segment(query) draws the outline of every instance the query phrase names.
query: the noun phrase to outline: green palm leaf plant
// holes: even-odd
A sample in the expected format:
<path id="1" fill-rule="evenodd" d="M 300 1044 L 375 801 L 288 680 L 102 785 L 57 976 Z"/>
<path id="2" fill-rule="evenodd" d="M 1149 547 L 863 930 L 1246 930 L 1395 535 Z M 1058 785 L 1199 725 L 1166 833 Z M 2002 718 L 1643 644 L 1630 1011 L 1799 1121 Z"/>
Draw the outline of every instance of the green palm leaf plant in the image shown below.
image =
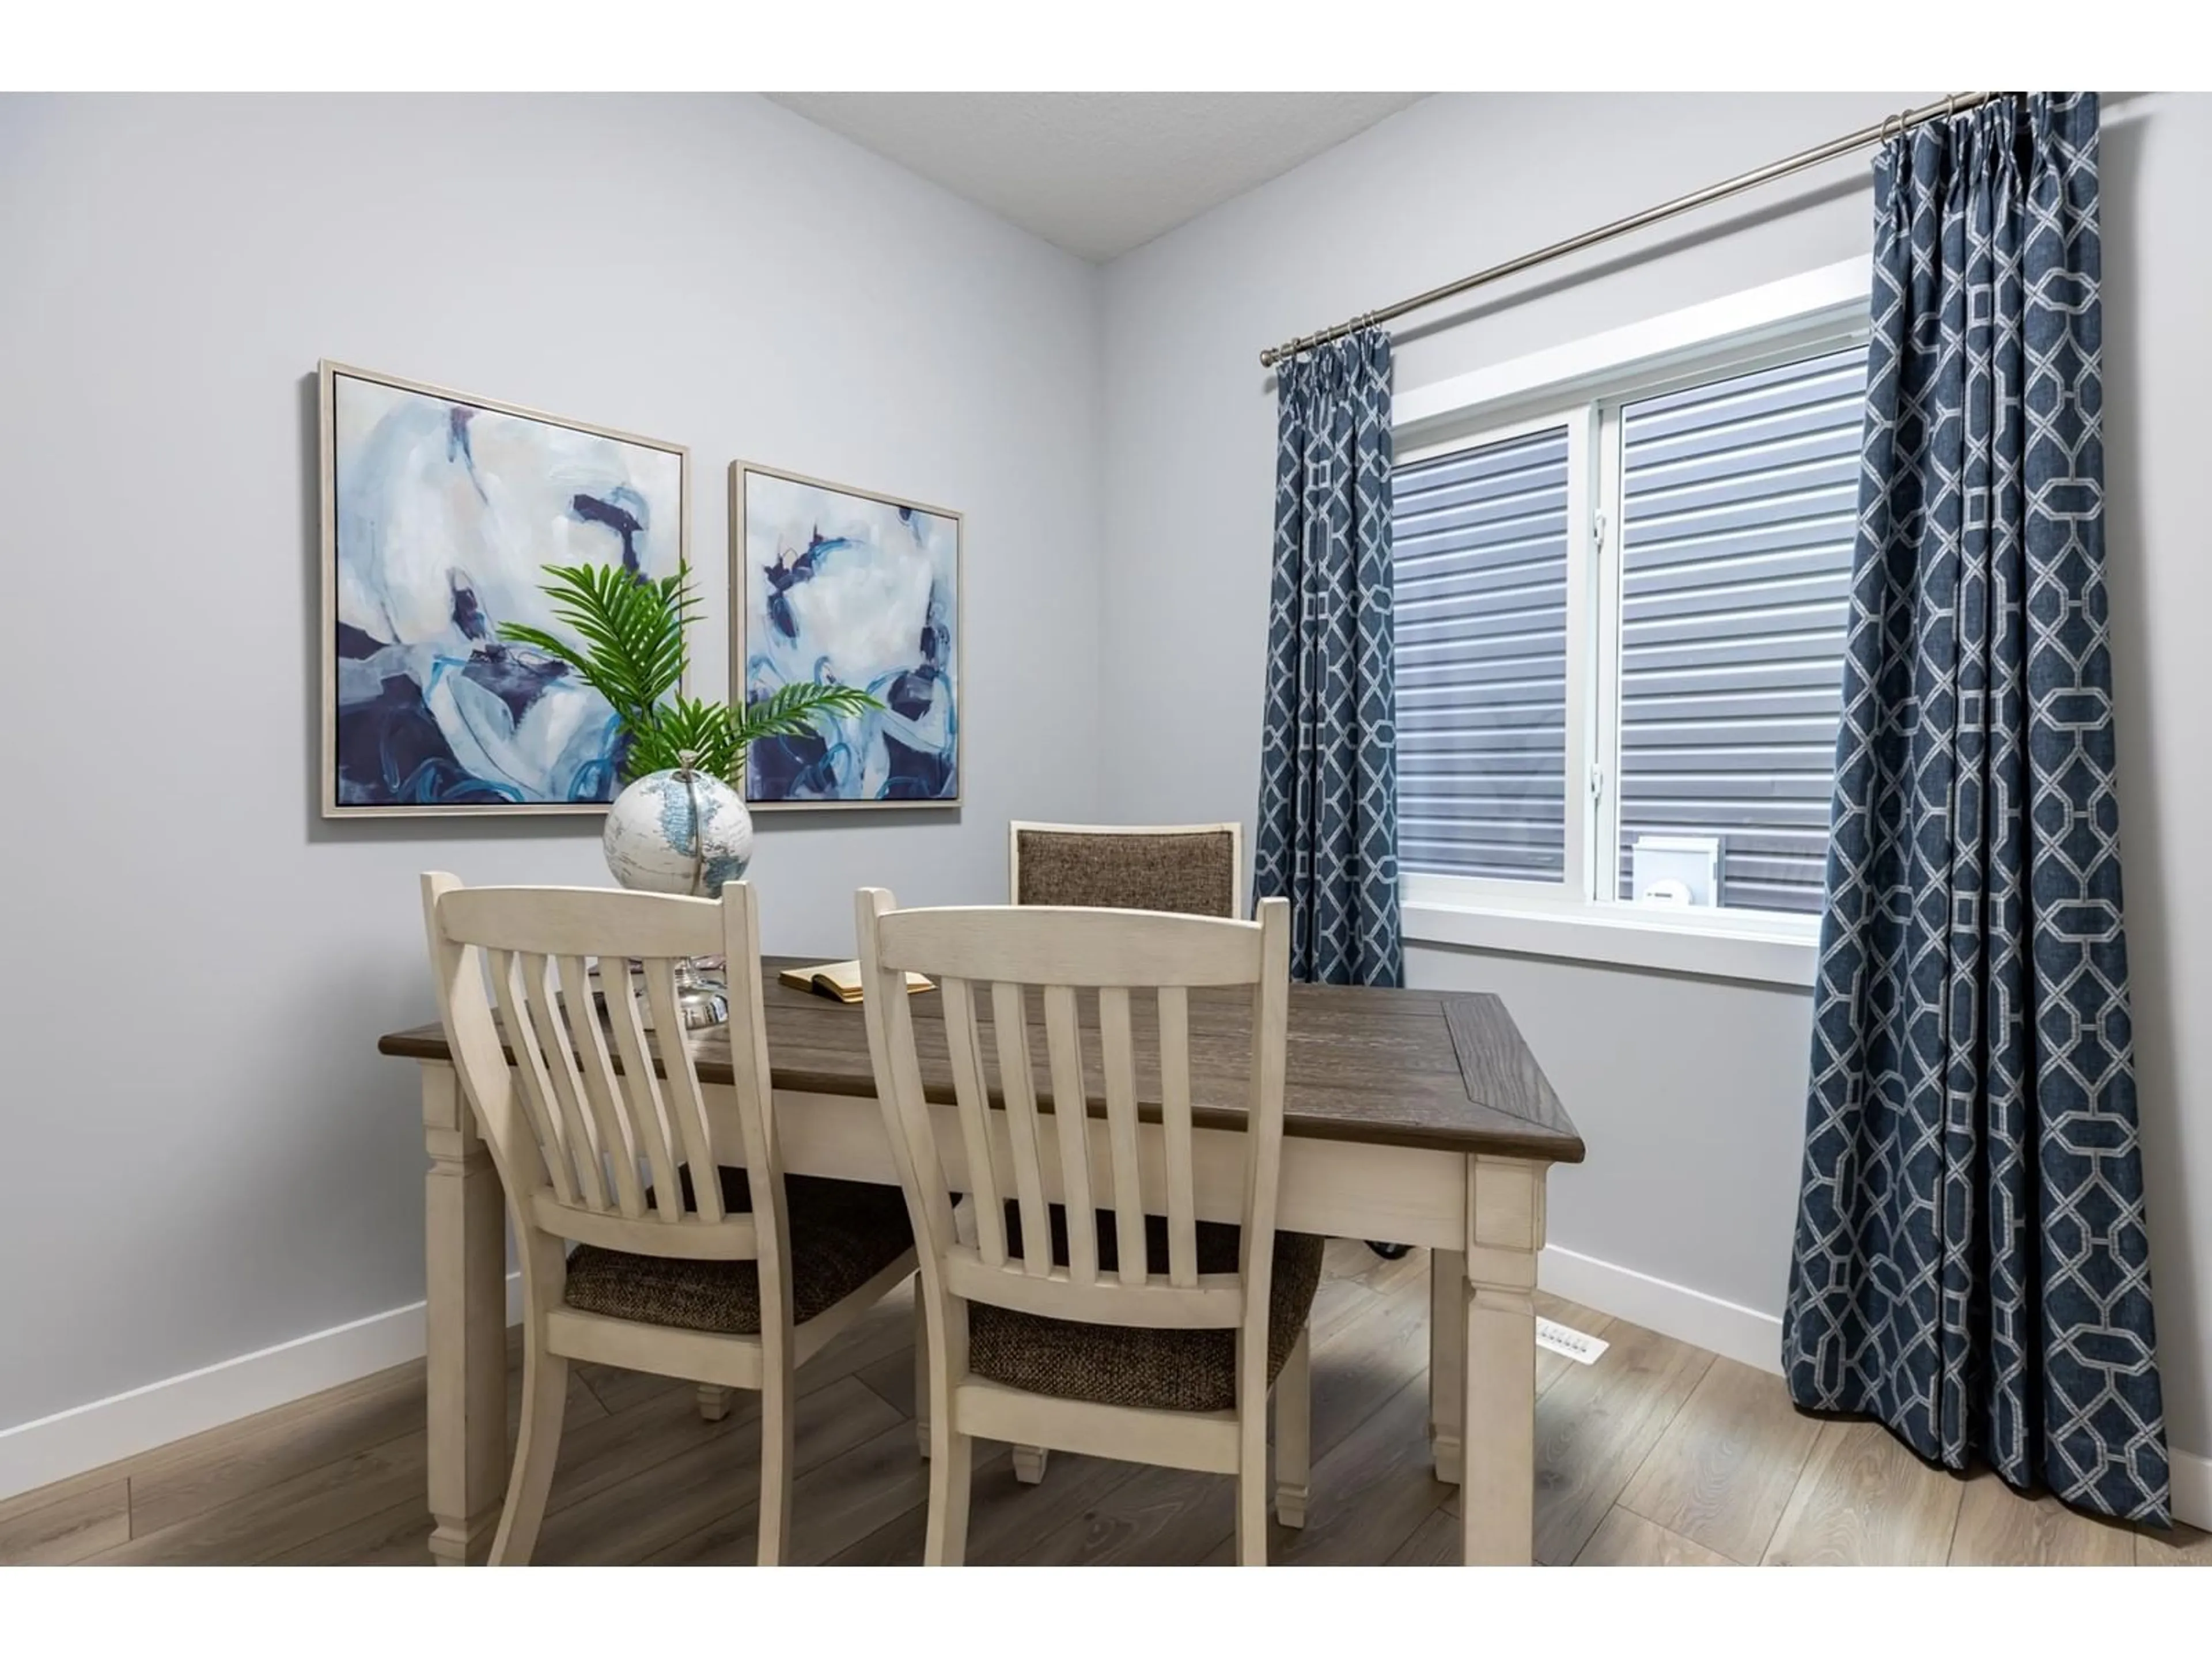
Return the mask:
<path id="1" fill-rule="evenodd" d="M 574 632 L 575 641 L 526 624 L 501 623 L 501 639 L 538 650 L 564 663 L 610 703 L 627 738 L 619 763 L 622 782 L 681 765 L 688 754 L 692 766 L 739 787 L 750 744 L 763 738 L 801 735 L 816 730 L 819 715 L 854 716 L 884 705 L 858 687 L 809 682 L 790 684 L 740 708 L 687 696 L 678 690 L 687 666 L 686 627 L 696 616 L 700 604 L 686 565 L 669 577 L 652 579 L 611 565 L 545 566 L 543 586 L 557 618 Z"/>

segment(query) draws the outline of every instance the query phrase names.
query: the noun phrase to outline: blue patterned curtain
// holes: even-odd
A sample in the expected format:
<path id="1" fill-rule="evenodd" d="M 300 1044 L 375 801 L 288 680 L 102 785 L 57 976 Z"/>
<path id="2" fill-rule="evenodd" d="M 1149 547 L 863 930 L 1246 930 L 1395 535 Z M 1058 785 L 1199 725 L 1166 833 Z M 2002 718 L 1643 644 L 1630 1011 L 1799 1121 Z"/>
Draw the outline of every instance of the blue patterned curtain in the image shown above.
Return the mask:
<path id="1" fill-rule="evenodd" d="M 1874 300 L 1862 489 L 1814 1020 L 1805 1164 L 1784 1329 L 1784 1364 L 1801 1406 L 1873 1414 L 1923 1456 L 1955 1469 L 1983 1459 L 2007 1480 L 2111 1516 L 2166 1522 L 2170 1490 L 2150 1293 L 2124 937 L 2102 514 L 2098 106 L 2094 94 L 2001 100 L 1889 142 L 1878 161 Z"/>
<path id="2" fill-rule="evenodd" d="M 1397 986 L 1403 976 L 1398 895 L 1390 485 L 1392 464 L 1390 339 L 1370 329 L 1293 359 L 1280 368 L 1275 534 L 1255 874 L 1258 896 L 1288 896 L 1293 919 L 1291 977 L 1316 982 Z"/>

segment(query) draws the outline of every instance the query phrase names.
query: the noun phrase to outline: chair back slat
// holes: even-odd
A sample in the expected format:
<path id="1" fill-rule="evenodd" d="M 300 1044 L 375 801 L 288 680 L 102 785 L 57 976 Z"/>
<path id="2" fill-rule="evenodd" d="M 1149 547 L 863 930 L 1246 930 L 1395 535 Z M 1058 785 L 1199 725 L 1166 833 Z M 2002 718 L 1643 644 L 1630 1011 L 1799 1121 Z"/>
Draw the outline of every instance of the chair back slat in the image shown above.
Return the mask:
<path id="1" fill-rule="evenodd" d="M 719 902 L 605 890 L 552 888 L 465 889 L 448 875 L 422 880 L 432 961 L 455 1065 L 514 1204 L 518 1222 L 568 1238 L 605 1243 L 686 1259 L 760 1260 L 764 1321 L 780 1320 L 788 1298 L 782 1256 L 781 1177 L 771 1123 L 755 912 L 749 888 L 732 883 Z M 728 963 L 737 1130 L 720 1146 L 680 1011 L 676 969 L 686 957 L 720 953 Z M 744 1167 L 753 1194 L 752 1214 L 732 1214 L 723 1203 L 722 1166 Z"/>
<path id="2" fill-rule="evenodd" d="M 1001 907 L 899 913 L 881 890 L 863 890 L 858 900 L 860 963 L 879 1095 L 896 1143 L 924 1261 L 926 1292 L 1096 1323 L 1237 1327 L 1243 1363 L 1263 1364 L 1280 1147 L 1288 977 L 1288 905 L 1270 899 L 1254 923 L 1145 913 Z M 1191 984 L 1247 987 L 1254 1005 L 1243 1164 L 1245 1179 L 1243 1255 L 1236 1274 L 1199 1272 L 1189 995 Z M 927 1097 L 902 976 L 908 969 L 934 977 L 942 988 L 961 1147 L 978 1212 L 974 1243 L 963 1243 L 951 1225 L 939 1131 L 951 1136 L 951 1117 Z M 1158 1054 L 1157 1146 L 1144 1118 L 1153 1080 L 1139 1073 L 1139 992 L 1153 993 Z M 1038 1124 L 1029 994 L 1040 992 L 1053 1128 Z M 990 1232 L 1010 1184 L 1018 1198 L 1022 1236 L 1018 1255 Z M 997 1071 L 995 1095 L 977 1022 L 976 980 L 988 980 Z M 1102 1280 L 1098 1209 L 1112 1208 L 1114 1267 Z M 1165 1260 L 1153 1261 L 1147 1233 L 1154 1215 L 1165 1216 Z M 1085 1003 L 1095 1006 L 1095 1047 L 1086 1054 Z M 1064 1224 L 1060 1263 L 1054 1263 L 1054 1222 Z M 1092 1100 L 1103 1092 L 1104 1123 L 1093 1122 Z M 1042 966 L 1055 976 L 1025 978 Z"/>
<path id="3" fill-rule="evenodd" d="M 1098 1266 L 1095 1208 L 1089 1169 L 1089 1125 L 1076 994 L 1072 987 L 1050 983 L 1044 988 L 1044 1006 L 1061 1193 L 1068 1246 L 1070 1279 L 1079 1285 L 1096 1283 Z"/>
<path id="4" fill-rule="evenodd" d="M 1123 1284 L 1140 1286 L 1146 1282 L 1146 1206 L 1139 1171 L 1139 1112 L 1129 990 L 1114 986 L 1097 992 L 1102 1043 L 1102 1059 L 1108 1115 L 1118 1275 Z"/>
<path id="5" fill-rule="evenodd" d="M 569 1146 L 559 1116 L 552 1103 L 552 1088 L 535 1028 L 528 996 L 524 952 L 495 950 L 489 953 L 489 969 L 497 997 L 501 1025 L 514 1056 L 514 1070 L 552 1188 L 562 1204 L 575 1205 L 579 1196 Z"/>
<path id="6" fill-rule="evenodd" d="M 571 1018 L 568 1027 L 576 1042 L 581 1083 L 605 1167 L 612 1181 L 614 1200 L 623 1217 L 641 1218 L 646 1211 L 637 1167 L 643 1151 L 634 1136 L 620 1101 L 623 1085 L 614 1069 L 600 1020 L 592 1018 Z M 556 958 L 563 1006 L 571 1011 L 592 1008 L 593 994 L 585 957 L 565 953 Z"/>
<path id="7" fill-rule="evenodd" d="M 989 1122 L 989 1107 L 975 1009 L 969 981 L 951 976 L 940 984 L 947 1040 L 965 1151 L 980 1253 L 987 1265 L 1003 1267 L 1006 1259 L 1006 1228 Z"/>
<path id="8" fill-rule="evenodd" d="M 1000 981 L 992 984 L 992 1004 L 1010 1153 L 1018 1196 L 1024 1271 L 1031 1277 L 1049 1278 L 1053 1268 L 1049 1215 L 1042 1175 L 1042 1152 L 1024 994 L 1019 983 Z"/>
<path id="9" fill-rule="evenodd" d="M 683 1159 L 689 1169 L 693 1204 L 702 1221 L 721 1221 L 724 1214 L 717 1162 L 696 1070 L 680 1034 L 684 1029 L 674 977 L 674 962 L 665 958 L 646 958 L 642 975 L 656 1031 L 679 1033 L 677 1042 L 662 1044 L 663 1064 L 668 1086 L 665 1099 L 677 1133 L 672 1139 L 672 1153 L 681 1145 Z M 670 1048 L 677 1050 L 677 1058 L 670 1058 Z"/>
<path id="10" fill-rule="evenodd" d="M 1167 987 L 1157 991 L 1162 1118 L 1166 1182 L 1165 1207 L 1169 1249 L 1169 1284 L 1179 1288 L 1198 1285 L 1195 1237 L 1196 1212 L 1192 1150 L 1193 1127 L 1190 1097 L 1188 993 L 1181 988 Z"/>
<path id="11" fill-rule="evenodd" d="M 550 959 L 542 953 L 521 952 L 522 977 L 541 1058 L 552 1086 L 555 1110 L 575 1175 L 580 1200 L 585 1207 L 600 1211 L 609 1206 L 608 1190 L 596 1126 L 587 1121 L 570 1031 L 573 1020 L 566 1016 L 552 987 Z"/>
<path id="12" fill-rule="evenodd" d="M 653 1058 L 650 1054 L 635 979 L 624 957 L 623 972 L 610 975 L 608 959 L 602 957 L 602 996 L 622 1064 L 628 1119 L 647 1162 L 655 1212 L 665 1221 L 679 1222 L 684 1214 L 678 1175 L 681 1144 L 674 1139 Z"/>

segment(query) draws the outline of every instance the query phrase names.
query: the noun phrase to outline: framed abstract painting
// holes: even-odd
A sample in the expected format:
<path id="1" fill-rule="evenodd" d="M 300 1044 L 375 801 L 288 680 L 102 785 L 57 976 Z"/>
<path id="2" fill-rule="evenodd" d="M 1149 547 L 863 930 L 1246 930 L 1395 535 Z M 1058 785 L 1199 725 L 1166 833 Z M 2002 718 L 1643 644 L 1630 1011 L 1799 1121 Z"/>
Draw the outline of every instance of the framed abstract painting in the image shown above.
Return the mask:
<path id="1" fill-rule="evenodd" d="M 500 624 L 518 622 L 565 634 L 540 586 L 545 566 L 621 562 L 646 578 L 672 575 L 688 556 L 690 506 L 689 452 L 684 447 L 326 362 L 319 368 L 324 655 L 322 791 L 325 817 L 602 812 L 617 791 L 619 732 L 611 708 L 563 663 L 499 638 Z"/>
<path id="2" fill-rule="evenodd" d="M 882 707 L 853 716 L 823 715 L 809 735 L 765 739 L 752 745 L 744 773 L 744 799 L 754 809 L 957 806 L 961 798 L 962 515 L 948 510 L 739 462 L 731 469 L 732 592 L 732 702 L 752 702 L 794 681 L 836 682 L 869 691 Z"/>

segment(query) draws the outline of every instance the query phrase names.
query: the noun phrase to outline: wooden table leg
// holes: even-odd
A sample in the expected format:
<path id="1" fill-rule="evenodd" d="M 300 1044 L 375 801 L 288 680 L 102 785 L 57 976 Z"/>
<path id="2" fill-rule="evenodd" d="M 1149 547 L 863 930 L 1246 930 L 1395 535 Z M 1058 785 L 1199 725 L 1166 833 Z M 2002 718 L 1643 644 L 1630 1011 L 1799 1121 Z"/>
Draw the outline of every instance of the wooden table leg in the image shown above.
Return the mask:
<path id="1" fill-rule="evenodd" d="M 425 1136 L 432 1166 L 426 1179 L 428 1487 L 434 1528 L 428 1547 L 439 1565 L 478 1564 L 486 1559 L 499 1519 L 507 1474 L 506 1289 L 503 1189 L 487 1147 L 481 1140 L 450 1066 L 427 1063 L 422 1066 Z"/>
<path id="2" fill-rule="evenodd" d="M 1468 1565 L 1530 1565 L 1534 1559 L 1535 1322 L 1533 1293 L 1544 1231 L 1545 1165 L 1478 1156 L 1469 1160 L 1468 1248 L 1459 1296 L 1465 1318 L 1464 1367 L 1461 1391 L 1463 1437 L 1461 1506 L 1463 1561 Z"/>
<path id="3" fill-rule="evenodd" d="M 1433 1250 L 1431 1261 L 1431 1299 L 1429 1433 L 1437 1480 L 1446 1484 L 1459 1485 L 1462 1476 L 1462 1419 L 1466 1342 L 1466 1256 L 1461 1250 Z"/>

